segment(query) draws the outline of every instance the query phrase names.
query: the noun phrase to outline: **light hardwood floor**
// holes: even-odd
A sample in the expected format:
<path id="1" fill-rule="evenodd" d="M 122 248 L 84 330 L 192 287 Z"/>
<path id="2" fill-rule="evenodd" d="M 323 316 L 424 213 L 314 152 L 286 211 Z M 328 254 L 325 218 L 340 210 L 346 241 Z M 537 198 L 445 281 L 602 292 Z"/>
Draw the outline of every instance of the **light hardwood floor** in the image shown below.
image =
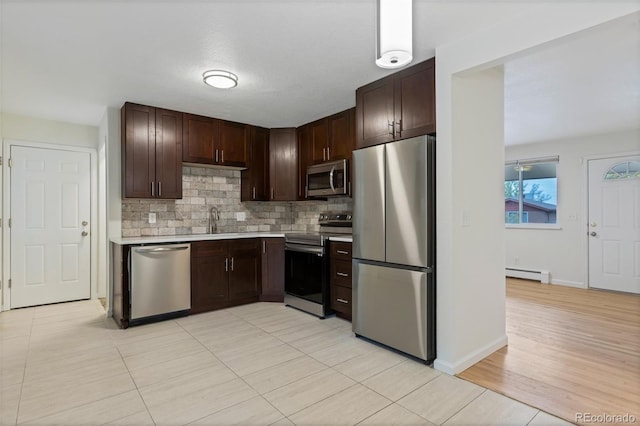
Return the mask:
<path id="1" fill-rule="evenodd" d="M 575 416 L 579 413 L 622 415 L 627 413 L 635 417 L 635 424 L 640 424 L 640 296 L 543 284 L 525 280 L 507 279 L 507 300 L 506 304 L 508 345 L 460 374 L 462 378 L 575 423 L 588 423 Z"/>

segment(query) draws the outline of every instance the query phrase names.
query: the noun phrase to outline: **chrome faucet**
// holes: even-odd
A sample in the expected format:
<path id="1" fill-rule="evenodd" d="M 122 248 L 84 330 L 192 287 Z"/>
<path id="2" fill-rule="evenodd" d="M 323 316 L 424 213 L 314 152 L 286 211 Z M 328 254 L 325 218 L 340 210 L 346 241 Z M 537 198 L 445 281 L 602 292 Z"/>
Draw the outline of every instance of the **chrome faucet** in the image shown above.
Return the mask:
<path id="1" fill-rule="evenodd" d="M 209 233 L 216 233 L 217 231 L 217 221 L 219 220 L 220 216 L 218 208 L 214 206 L 210 208 L 209 213 Z"/>

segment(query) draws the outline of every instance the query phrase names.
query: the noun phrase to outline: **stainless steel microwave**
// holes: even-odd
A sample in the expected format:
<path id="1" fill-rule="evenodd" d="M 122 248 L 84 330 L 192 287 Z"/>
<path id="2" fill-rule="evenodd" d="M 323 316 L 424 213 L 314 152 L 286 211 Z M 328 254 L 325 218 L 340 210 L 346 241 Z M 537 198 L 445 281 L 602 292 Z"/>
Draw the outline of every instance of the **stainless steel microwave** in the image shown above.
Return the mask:
<path id="1" fill-rule="evenodd" d="M 343 196 L 349 195 L 348 166 L 348 160 L 345 159 L 317 164 L 309 166 L 307 170 L 307 177 L 306 181 L 307 189 L 307 196 L 312 197 Z"/>

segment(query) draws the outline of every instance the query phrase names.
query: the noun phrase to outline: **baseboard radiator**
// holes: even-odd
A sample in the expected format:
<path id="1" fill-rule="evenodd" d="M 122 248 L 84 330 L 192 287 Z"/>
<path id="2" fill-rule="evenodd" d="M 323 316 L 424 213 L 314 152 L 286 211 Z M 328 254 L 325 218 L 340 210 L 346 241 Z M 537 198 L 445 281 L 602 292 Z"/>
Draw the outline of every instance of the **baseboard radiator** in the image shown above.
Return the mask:
<path id="1" fill-rule="evenodd" d="M 515 269 L 517 268 L 505 268 L 506 276 L 509 277 L 525 279 L 539 281 L 544 284 L 550 284 L 550 275 L 549 271 L 543 270 Z"/>

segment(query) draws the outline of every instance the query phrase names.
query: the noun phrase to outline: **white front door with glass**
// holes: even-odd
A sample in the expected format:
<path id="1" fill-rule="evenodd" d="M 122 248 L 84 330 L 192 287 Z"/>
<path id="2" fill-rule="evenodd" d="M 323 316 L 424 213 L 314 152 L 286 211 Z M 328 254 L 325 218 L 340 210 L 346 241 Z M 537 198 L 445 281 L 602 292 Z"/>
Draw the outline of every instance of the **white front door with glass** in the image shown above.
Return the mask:
<path id="1" fill-rule="evenodd" d="M 592 160 L 588 162 L 588 213 L 589 287 L 640 294 L 640 155 Z"/>
<path id="2" fill-rule="evenodd" d="M 12 162 L 10 188 L 12 224 L 10 229 L 11 247 L 11 308 L 90 298 L 90 245 L 89 222 L 91 209 L 90 178 L 90 153 L 16 146 L 11 146 Z"/>

